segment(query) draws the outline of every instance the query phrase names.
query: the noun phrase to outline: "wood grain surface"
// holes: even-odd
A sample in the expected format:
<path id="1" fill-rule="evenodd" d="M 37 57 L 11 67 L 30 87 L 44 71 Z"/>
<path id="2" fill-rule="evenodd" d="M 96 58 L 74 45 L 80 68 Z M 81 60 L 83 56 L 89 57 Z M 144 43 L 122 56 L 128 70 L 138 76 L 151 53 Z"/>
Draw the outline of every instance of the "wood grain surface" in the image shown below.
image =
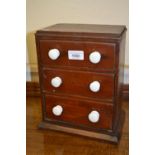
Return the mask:
<path id="1" fill-rule="evenodd" d="M 108 74 L 92 72 L 77 71 L 71 70 L 53 69 L 44 69 L 42 73 L 43 79 L 43 83 L 42 81 L 43 86 L 43 90 L 44 92 L 48 92 L 56 94 L 71 95 L 76 95 L 86 97 L 102 99 L 108 99 L 112 101 L 113 100 L 114 92 L 114 75 L 112 74 Z M 98 81 L 100 84 L 100 90 L 97 92 L 92 92 L 89 88 L 90 83 L 94 82 L 92 81 Z M 51 85 L 51 79 L 56 77 L 60 77 L 62 80 L 62 84 L 60 87 L 56 88 Z"/>
<path id="2" fill-rule="evenodd" d="M 46 105 L 45 106 L 46 112 L 46 116 L 44 116 L 50 120 L 50 121 L 58 123 L 57 122 L 61 123 L 62 122 L 78 126 L 80 127 L 81 126 L 86 127 L 92 129 L 104 130 L 108 130 L 112 129 L 112 125 L 113 109 L 113 105 L 105 102 L 95 102 L 88 100 L 81 100 L 77 98 L 73 98 L 65 97 L 50 95 L 46 95 L 45 98 Z M 95 110 L 99 112 L 100 116 L 99 120 L 97 123 L 93 123 L 88 120 L 88 116 L 91 111 L 92 111 Z M 52 112 L 52 108 L 57 105 L 59 105 L 63 107 L 63 112 L 61 116 L 55 116 Z"/>
<path id="3" fill-rule="evenodd" d="M 126 27 L 123 25 L 106 25 L 88 24 L 81 24 L 61 23 L 63 24 L 59 23 L 61 24 L 56 24 L 45 28 L 41 30 L 37 31 L 37 35 L 40 36 L 58 36 L 62 34 L 65 36 L 69 36 L 72 37 L 72 35 L 75 39 L 75 35 L 77 37 L 83 38 L 88 37 L 109 38 L 114 38 L 112 39 L 118 38 L 116 39 L 120 38 L 120 37 L 125 30 L 126 32 Z"/>
<path id="4" fill-rule="evenodd" d="M 40 92 L 40 87 L 38 82 L 31 82 L 27 81 L 26 84 L 26 96 L 29 97 L 39 97 L 41 95 Z M 129 101 L 129 85 L 128 84 L 124 84 L 122 88 L 122 92 L 123 94 L 122 93 L 123 100 Z"/>
<path id="5" fill-rule="evenodd" d="M 98 43 L 85 41 L 71 41 L 47 40 L 41 40 L 40 43 L 40 53 L 41 59 L 40 59 L 42 66 L 47 67 L 64 67 L 68 68 L 75 67 L 77 70 L 80 66 L 80 69 L 94 70 L 97 71 L 110 71 L 114 70 L 115 66 L 115 49 L 116 44 L 114 43 Z M 68 55 L 68 51 L 71 50 L 79 50 L 84 52 L 84 60 L 82 61 L 78 60 L 69 60 Z M 95 51 L 99 51 L 101 55 L 101 60 L 98 64 L 94 64 L 89 61 L 89 55 Z M 58 59 L 56 60 L 51 60 L 48 55 L 49 50 L 51 49 L 55 49 L 55 48 L 59 50 L 60 51 L 60 55 Z"/>
<path id="6" fill-rule="evenodd" d="M 42 127 L 45 128 L 47 121 L 54 119 L 49 110 L 60 100 L 67 112 L 61 118 L 55 122 L 63 121 L 63 123 L 67 122 L 73 125 L 74 128 L 81 124 L 81 125 L 86 126 L 90 129 L 93 127 L 97 129 L 110 129 L 113 131 L 107 130 L 107 135 L 113 134 L 113 136 L 119 138 L 120 133 L 118 129 L 121 129 L 120 125 L 122 119 L 122 112 L 121 105 L 122 97 L 123 75 L 124 70 L 123 67 L 124 61 L 125 33 L 126 29 L 125 26 L 96 25 L 62 24 L 58 24 L 51 27 L 47 28 L 37 31 L 35 35 L 36 39 L 38 62 L 39 72 L 39 76 L 42 99 L 42 106 L 43 120 Z M 89 124 L 84 118 L 88 115 L 88 111 L 94 108 L 101 112 L 101 121 L 95 126 Z M 80 50 L 84 51 L 84 61 L 75 61 L 68 59 L 67 54 L 68 50 Z M 94 51 L 99 51 L 101 54 L 101 61 L 97 64 L 91 64 L 89 60 L 89 54 Z M 52 48 L 56 48 L 60 50 L 60 56 L 57 60 L 53 61 L 48 58 L 48 51 Z M 89 84 L 94 81 L 99 81 L 101 85 L 101 90 L 95 94 L 89 90 Z M 61 86 L 57 89 L 52 87 L 50 83 L 51 79 L 55 77 L 60 77 L 63 82 Z M 73 102 L 68 98 L 63 102 L 61 99 L 62 96 L 70 96 L 73 100 L 77 97 L 83 97 L 88 98 L 88 102 L 80 100 Z M 102 102 L 102 106 L 96 102 L 90 102 L 94 98 L 99 99 L 105 102 L 111 99 L 111 110 Z M 57 95 L 61 95 L 56 100 L 52 97 L 46 97 L 43 95 L 48 93 Z M 53 122 L 49 122 L 48 128 L 51 129 L 50 125 Z M 77 105 L 82 102 L 83 104 L 80 106 Z M 71 116 L 69 112 L 73 114 Z M 87 106 L 86 108 L 83 106 Z M 73 110 L 75 107 L 75 111 Z"/>
<path id="7" fill-rule="evenodd" d="M 125 110 L 126 118 L 125 116 L 125 121 L 121 138 L 119 144 L 115 145 L 116 144 L 108 143 L 103 141 L 99 141 L 79 136 L 77 136 L 49 130 L 40 130 L 38 129 L 38 125 L 41 121 L 42 120 L 41 107 L 41 101 L 39 97 L 27 97 L 26 112 L 26 154 L 29 155 L 128 155 L 129 153 L 129 133 L 128 129 L 129 125 L 128 124 L 129 120 L 128 115 L 129 106 L 128 102 L 123 102 L 122 105 L 123 110 Z"/>

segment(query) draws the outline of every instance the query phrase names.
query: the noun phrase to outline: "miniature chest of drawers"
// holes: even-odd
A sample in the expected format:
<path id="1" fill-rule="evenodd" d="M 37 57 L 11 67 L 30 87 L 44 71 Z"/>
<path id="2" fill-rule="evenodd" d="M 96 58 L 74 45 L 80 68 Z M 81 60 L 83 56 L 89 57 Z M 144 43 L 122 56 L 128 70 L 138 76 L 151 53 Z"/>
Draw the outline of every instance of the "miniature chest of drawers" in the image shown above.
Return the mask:
<path id="1" fill-rule="evenodd" d="M 76 24 L 57 24 L 38 31 L 35 34 L 36 39 L 37 53 L 38 58 L 39 78 L 41 91 L 42 105 L 42 121 L 39 126 L 41 128 L 48 129 L 70 133 L 103 140 L 106 140 L 117 143 L 121 134 L 121 130 L 123 123 L 124 114 L 121 108 L 121 99 L 122 93 L 121 93 L 123 82 L 123 75 L 125 38 L 126 26 L 102 25 Z"/>

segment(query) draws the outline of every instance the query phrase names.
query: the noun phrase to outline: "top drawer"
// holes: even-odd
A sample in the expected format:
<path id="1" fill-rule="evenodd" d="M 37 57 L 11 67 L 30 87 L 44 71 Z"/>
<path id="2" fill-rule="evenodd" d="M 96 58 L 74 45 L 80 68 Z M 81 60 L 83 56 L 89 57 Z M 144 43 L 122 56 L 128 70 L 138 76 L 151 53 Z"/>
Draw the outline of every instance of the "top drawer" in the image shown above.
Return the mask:
<path id="1" fill-rule="evenodd" d="M 100 43 L 90 42 L 70 41 L 64 41 L 44 40 L 40 40 L 40 44 L 39 46 L 40 52 L 41 64 L 46 67 L 75 67 L 78 69 L 107 70 L 113 70 L 115 65 L 115 44 L 113 43 Z M 54 59 L 49 57 L 49 51 L 52 49 L 57 49 L 56 55 L 53 54 L 54 52 L 50 52 L 51 57 L 55 55 Z M 96 53 L 94 54 L 90 54 L 94 52 Z M 61 54 L 58 56 L 57 54 Z"/>

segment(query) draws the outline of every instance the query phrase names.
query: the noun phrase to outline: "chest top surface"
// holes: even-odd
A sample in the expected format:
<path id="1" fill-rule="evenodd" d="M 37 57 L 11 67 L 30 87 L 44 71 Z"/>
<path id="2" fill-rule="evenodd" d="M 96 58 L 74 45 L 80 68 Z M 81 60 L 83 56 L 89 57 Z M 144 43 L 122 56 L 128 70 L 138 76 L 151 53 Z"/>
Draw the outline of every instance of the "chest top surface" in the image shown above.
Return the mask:
<path id="1" fill-rule="evenodd" d="M 37 34 L 44 35 L 48 34 L 48 35 L 52 34 L 51 35 L 55 34 L 56 35 L 62 35 L 60 34 L 67 35 L 72 35 L 76 36 L 80 35 L 82 37 L 88 35 L 92 35 L 94 37 L 113 37 L 117 38 L 121 37 L 124 32 L 126 31 L 126 27 L 122 25 L 104 25 L 86 24 L 67 24 L 63 23 L 65 24 L 56 24 L 42 29 L 38 31 L 37 30 Z"/>

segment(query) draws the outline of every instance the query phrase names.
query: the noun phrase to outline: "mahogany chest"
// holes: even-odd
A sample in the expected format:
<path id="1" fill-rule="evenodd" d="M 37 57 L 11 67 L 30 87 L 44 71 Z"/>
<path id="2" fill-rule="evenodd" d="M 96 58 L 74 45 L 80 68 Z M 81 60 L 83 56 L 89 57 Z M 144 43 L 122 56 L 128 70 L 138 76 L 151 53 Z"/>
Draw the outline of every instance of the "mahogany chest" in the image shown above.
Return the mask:
<path id="1" fill-rule="evenodd" d="M 73 24 L 57 24 L 38 31 L 35 33 L 37 50 L 40 86 L 41 90 L 42 106 L 42 121 L 39 126 L 41 128 L 65 132 L 108 141 L 115 142 L 117 143 L 121 134 L 121 130 L 123 123 L 124 114 L 121 108 L 121 101 L 123 81 L 125 42 L 126 26 L 106 25 Z"/>

